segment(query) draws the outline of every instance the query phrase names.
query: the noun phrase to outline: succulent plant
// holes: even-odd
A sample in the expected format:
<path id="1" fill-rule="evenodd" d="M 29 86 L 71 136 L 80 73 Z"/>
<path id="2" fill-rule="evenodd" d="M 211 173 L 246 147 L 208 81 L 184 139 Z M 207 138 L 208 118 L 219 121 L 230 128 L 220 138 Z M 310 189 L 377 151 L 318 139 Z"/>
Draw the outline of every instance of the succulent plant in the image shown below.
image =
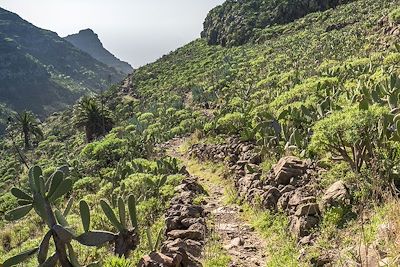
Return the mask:
<path id="1" fill-rule="evenodd" d="M 152 228 L 148 227 L 146 229 L 146 234 L 148 246 L 149 251 L 152 252 L 157 251 L 159 248 L 161 244 L 161 239 L 163 231 L 162 227 L 158 232 L 156 238 L 156 240 L 153 240 L 151 234 L 151 229 Z"/>
<path id="2" fill-rule="evenodd" d="M 167 175 L 163 175 L 156 180 L 154 182 L 152 179 L 148 178 L 145 179 L 145 182 L 147 186 L 147 191 L 144 192 L 144 196 L 145 198 L 154 197 L 158 197 L 160 194 L 160 189 L 166 184 L 168 177 Z"/>
<path id="3" fill-rule="evenodd" d="M 101 206 L 108 219 L 118 229 L 119 233 L 114 233 L 102 231 L 94 231 L 90 230 L 90 216 L 89 205 L 83 200 L 79 202 L 79 207 L 84 233 L 77 235 L 70 227 L 66 219 L 73 205 L 73 199 L 70 198 L 63 212 L 55 208 L 55 203 L 72 189 L 73 184 L 72 180 L 66 177 L 68 174 L 68 167 L 62 167 L 58 169 L 46 180 L 42 174 L 42 169 L 38 166 L 34 166 L 29 171 L 29 192 L 18 188 L 12 188 L 11 192 L 18 200 L 20 206 L 6 213 L 5 216 L 6 220 L 13 221 L 18 220 L 24 217 L 33 209 L 48 226 L 48 231 L 44 236 L 39 246 L 24 252 L 8 259 L 0 266 L 7 267 L 16 265 L 37 254 L 38 266 L 56 266 L 58 262 L 62 267 L 75 267 L 80 266 L 78 260 L 71 244 L 72 240 L 74 240 L 85 246 L 93 246 L 98 247 L 110 242 L 115 244 L 114 253 L 120 256 L 126 256 L 137 247 L 139 240 L 137 233 L 136 201 L 133 195 L 129 196 L 128 201 L 128 209 L 133 227 L 128 231 L 125 214 L 126 214 L 124 199 L 120 198 L 118 201 L 119 213 L 119 221 L 116 217 L 113 211 L 107 202 L 101 201 Z M 55 253 L 49 256 L 49 249 L 51 240 L 53 240 L 55 249 Z"/>

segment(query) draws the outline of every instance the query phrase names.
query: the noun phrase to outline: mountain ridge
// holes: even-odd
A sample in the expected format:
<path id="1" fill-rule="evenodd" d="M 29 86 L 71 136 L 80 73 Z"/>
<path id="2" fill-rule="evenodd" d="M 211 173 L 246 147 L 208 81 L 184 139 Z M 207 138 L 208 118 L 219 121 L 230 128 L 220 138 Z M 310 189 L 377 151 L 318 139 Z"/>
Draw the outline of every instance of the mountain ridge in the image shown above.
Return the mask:
<path id="1" fill-rule="evenodd" d="M 59 36 L 54 32 L 36 27 L 16 14 L 0 8 L 0 103 L 4 103 L 11 109 L 18 111 L 31 110 L 42 118 L 52 113 L 63 109 L 74 102 L 83 95 L 103 90 L 110 86 L 110 82 L 118 82 L 123 79 L 125 75 L 91 57 L 90 55 L 80 50 Z"/>
<path id="2" fill-rule="evenodd" d="M 119 59 L 105 48 L 102 43 L 98 36 L 93 30 L 88 28 L 89 29 L 80 30 L 78 33 L 69 35 L 63 38 L 82 51 L 86 52 L 94 58 L 103 63 L 114 68 L 119 71 L 125 74 L 129 74 L 133 72 L 133 68 L 130 64 Z"/>

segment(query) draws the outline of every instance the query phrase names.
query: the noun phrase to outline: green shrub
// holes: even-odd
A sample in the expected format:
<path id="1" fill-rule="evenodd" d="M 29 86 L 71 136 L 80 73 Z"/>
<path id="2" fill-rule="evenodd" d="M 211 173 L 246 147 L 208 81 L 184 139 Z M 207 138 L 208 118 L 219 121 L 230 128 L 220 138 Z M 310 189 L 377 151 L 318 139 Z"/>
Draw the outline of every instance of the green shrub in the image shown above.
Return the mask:
<path id="1" fill-rule="evenodd" d="M 387 112 L 385 108 L 376 106 L 372 106 L 367 110 L 361 110 L 357 107 L 353 107 L 340 111 L 336 112 L 322 120 L 318 121 L 313 128 L 314 133 L 308 150 L 322 154 L 329 153 L 337 156 L 341 156 L 351 167 L 354 171 L 358 172 L 362 169 L 363 164 L 370 161 L 374 150 L 378 145 L 380 133 L 378 127 L 379 122 Z M 367 154 L 367 149 L 369 150 Z"/>
<path id="2" fill-rule="evenodd" d="M 389 56 L 388 54 L 384 60 L 384 64 L 387 65 L 399 65 L 400 63 L 400 53 L 390 53 Z"/>
<path id="3" fill-rule="evenodd" d="M 232 134 L 237 134 L 239 131 L 244 125 L 244 116 L 242 113 L 238 112 L 233 112 L 235 113 L 229 113 L 222 117 L 218 119 L 217 124 L 217 128 L 221 133 Z"/>
<path id="4" fill-rule="evenodd" d="M 100 186 L 100 180 L 93 177 L 84 177 L 75 182 L 73 188 L 76 191 L 81 191 L 86 194 L 89 192 L 94 193 L 96 193 Z"/>
<path id="5" fill-rule="evenodd" d="M 100 166 L 107 166 L 111 163 L 116 162 L 122 158 L 126 153 L 128 142 L 126 139 L 122 139 L 117 137 L 115 133 L 107 135 L 104 139 L 89 144 L 82 150 L 81 154 L 88 159 L 95 160 L 99 162 Z"/>
<path id="6" fill-rule="evenodd" d="M 389 13 L 389 19 L 391 23 L 398 24 L 400 23 L 400 8 L 398 8 Z"/>
<path id="7" fill-rule="evenodd" d="M 122 257 L 123 258 L 116 257 L 112 257 L 108 259 L 107 259 L 104 264 L 104 267 L 132 267 L 134 266 L 132 262 L 129 260 Z"/>

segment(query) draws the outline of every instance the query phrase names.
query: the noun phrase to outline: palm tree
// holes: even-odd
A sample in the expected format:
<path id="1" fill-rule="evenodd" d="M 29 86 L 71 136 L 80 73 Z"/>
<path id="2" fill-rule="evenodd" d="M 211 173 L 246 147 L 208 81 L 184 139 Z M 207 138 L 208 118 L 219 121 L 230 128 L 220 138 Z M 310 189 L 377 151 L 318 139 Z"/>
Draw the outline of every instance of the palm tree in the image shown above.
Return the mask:
<path id="1" fill-rule="evenodd" d="M 110 113 L 108 109 L 104 108 L 102 104 L 100 105 L 98 101 L 92 97 L 84 96 L 78 103 L 74 112 L 74 116 L 75 124 L 78 128 L 84 129 L 86 136 L 87 142 L 90 142 L 97 138 L 106 134 L 111 130 L 113 125 L 113 121 Z"/>
<path id="2" fill-rule="evenodd" d="M 43 139 L 43 133 L 39 126 L 40 122 L 39 121 L 32 112 L 26 111 L 22 111 L 24 112 L 18 113 L 15 116 L 14 127 L 16 127 L 21 133 L 24 139 L 24 143 L 25 149 L 29 149 L 30 147 L 30 140 L 32 135 L 33 135 L 38 139 Z"/>

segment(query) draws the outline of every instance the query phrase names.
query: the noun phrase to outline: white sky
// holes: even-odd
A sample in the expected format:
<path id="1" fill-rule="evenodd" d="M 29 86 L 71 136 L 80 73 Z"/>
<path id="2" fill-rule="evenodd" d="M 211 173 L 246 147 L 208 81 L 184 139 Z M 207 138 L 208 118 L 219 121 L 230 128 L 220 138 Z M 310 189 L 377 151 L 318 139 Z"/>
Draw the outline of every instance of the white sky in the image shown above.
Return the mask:
<path id="1" fill-rule="evenodd" d="M 210 9 L 224 2 L 224 0 L 0 0 L 0 7 L 16 13 L 26 20 L 41 28 L 48 29 L 56 32 L 63 37 L 69 34 L 76 33 L 82 29 L 91 28 L 98 34 L 104 46 L 111 52 L 121 59 L 127 61 L 135 67 L 140 66 L 153 61 L 173 50 L 199 37 L 204 19 Z"/>

